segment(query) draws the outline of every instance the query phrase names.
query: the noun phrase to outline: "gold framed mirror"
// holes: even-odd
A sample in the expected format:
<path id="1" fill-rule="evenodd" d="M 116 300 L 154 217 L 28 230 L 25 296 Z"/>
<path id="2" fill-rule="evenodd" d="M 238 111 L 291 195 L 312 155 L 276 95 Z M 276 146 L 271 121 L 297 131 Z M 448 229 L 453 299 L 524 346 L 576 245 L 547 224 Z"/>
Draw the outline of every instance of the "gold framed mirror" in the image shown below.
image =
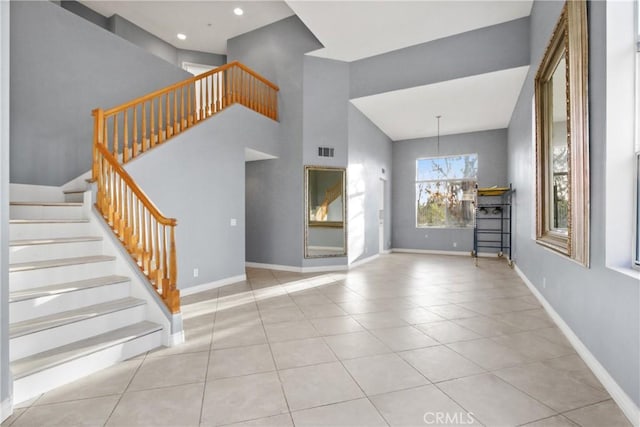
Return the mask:
<path id="1" fill-rule="evenodd" d="M 587 92 L 588 72 L 587 13 L 585 0 L 571 0 L 566 2 L 535 77 L 536 157 L 536 242 L 572 259 L 585 266 L 589 266 L 589 154 L 588 131 L 588 97 Z"/>
<path id="2" fill-rule="evenodd" d="M 334 257 L 347 256 L 346 224 L 345 181 L 346 172 L 344 168 L 313 166 L 305 166 L 305 239 L 304 244 L 305 258 Z"/>

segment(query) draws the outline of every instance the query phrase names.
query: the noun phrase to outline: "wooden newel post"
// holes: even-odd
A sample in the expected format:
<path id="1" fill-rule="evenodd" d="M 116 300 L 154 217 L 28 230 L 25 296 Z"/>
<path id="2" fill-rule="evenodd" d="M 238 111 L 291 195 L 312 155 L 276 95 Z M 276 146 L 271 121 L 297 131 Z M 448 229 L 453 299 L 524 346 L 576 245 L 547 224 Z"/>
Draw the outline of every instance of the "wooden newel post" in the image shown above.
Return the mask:
<path id="1" fill-rule="evenodd" d="M 172 313 L 175 313 L 179 311 L 180 303 L 180 293 L 177 287 L 177 261 L 175 239 L 175 228 L 176 224 L 174 223 L 170 228 L 170 248 L 169 265 L 169 294 L 170 296 L 169 307 Z"/>

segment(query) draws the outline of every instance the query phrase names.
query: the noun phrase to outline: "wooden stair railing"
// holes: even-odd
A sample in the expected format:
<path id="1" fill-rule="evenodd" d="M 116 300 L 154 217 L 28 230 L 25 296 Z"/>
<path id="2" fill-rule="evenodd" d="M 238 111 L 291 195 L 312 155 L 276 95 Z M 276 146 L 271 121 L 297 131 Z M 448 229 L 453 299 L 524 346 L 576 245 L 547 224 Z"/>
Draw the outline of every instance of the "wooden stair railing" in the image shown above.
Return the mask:
<path id="1" fill-rule="evenodd" d="M 176 286 L 177 266 L 175 243 L 176 219 L 165 218 L 123 168 L 123 164 L 237 102 L 273 120 L 278 120 L 278 87 L 241 63 L 235 61 L 220 67 L 138 98 L 106 111 L 98 108 L 93 111 L 94 120 L 93 157 L 92 176 L 97 185 L 97 198 L 96 207 L 111 227 L 172 313 L 180 312 L 179 291 Z"/>
<path id="2" fill-rule="evenodd" d="M 238 103 L 274 120 L 278 118 L 277 99 L 278 87 L 241 63 L 235 61 L 212 70 L 128 102 L 108 110 L 97 109 L 93 112 L 95 119 L 99 124 L 98 143 L 105 145 L 121 163 L 125 163 L 141 154 L 233 104 Z"/>
<path id="3" fill-rule="evenodd" d="M 95 164 L 97 188 L 96 206 L 141 270 L 148 278 L 150 282 L 172 313 L 180 312 L 180 302 L 179 291 L 176 286 L 177 278 L 177 265 L 175 241 L 175 227 L 177 223 L 175 219 L 164 217 L 108 150 L 103 145 L 95 145 Z"/>
<path id="4" fill-rule="evenodd" d="M 327 218 L 329 205 L 339 197 L 342 195 L 342 181 L 340 180 L 335 184 L 328 188 L 325 192 L 325 197 L 323 201 L 318 210 L 318 220 L 325 221 Z"/>

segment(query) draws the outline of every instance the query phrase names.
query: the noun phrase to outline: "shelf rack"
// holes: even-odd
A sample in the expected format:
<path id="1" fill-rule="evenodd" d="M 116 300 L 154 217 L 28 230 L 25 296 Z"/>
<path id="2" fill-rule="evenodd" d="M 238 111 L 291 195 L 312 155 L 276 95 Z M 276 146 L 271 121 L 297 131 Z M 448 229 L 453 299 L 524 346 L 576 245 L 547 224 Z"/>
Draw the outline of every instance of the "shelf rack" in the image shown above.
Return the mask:
<path id="1" fill-rule="evenodd" d="M 498 257 L 503 257 L 506 252 L 510 267 L 512 263 L 512 196 L 515 191 L 510 184 L 509 187 L 499 187 L 479 188 L 476 183 L 474 202 L 475 212 L 473 250 L 471 254 L 475 261 L 475 265 L 478 266 L 478 254 L 480 249 L 486 249 L 496 252 Z"/>

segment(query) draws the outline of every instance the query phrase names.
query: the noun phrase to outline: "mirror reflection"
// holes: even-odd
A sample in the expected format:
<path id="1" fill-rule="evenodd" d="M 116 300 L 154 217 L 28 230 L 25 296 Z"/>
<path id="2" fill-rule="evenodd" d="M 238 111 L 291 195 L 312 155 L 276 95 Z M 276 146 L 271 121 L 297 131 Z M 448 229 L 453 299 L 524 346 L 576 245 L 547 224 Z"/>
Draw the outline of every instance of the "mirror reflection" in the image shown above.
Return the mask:
<path id="1" fill-rule="evenodd" d="M 345 169 L 340 168 L 316 167 L 309 166 L 305 168 L 305 196 L 306 203 L 305 234 L 305 258 L 321 257 L 342 256 L 346 255 L 345 201 L 344 195 L 345 191 Z"/>
<path id="2" fill-rule="evenodd" d="M 551 142 L 552 146 L 550 152 L 552 160 L 549 164 L 551 171 L 551 192 L 552 198 L 550 205 L 550 229 L 566 233 L 568 229 L 569 183 L 568 179 L 569 167 L 569 154 L 567 116 L 567 90 L 566 67 L 566 54 L 560 58 L 551 78 L 552 102 L 552 111 L 553 123 L 551 131 Z"/>

